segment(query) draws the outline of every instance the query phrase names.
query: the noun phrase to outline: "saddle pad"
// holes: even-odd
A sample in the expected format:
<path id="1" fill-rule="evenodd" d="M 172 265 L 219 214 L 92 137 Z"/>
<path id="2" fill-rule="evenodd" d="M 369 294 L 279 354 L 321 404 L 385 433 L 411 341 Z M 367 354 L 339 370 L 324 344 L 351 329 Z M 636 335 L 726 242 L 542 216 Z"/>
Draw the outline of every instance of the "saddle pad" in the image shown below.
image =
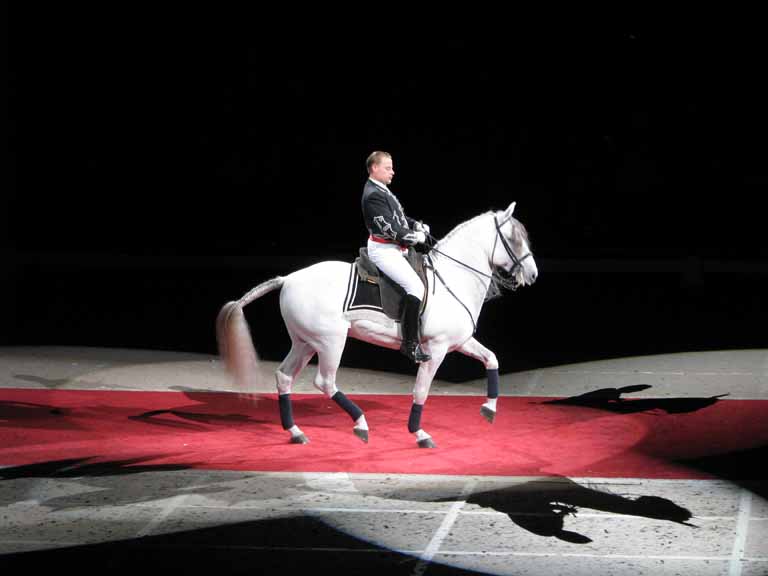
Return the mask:
<path id="1" fill-rule="evenodd" d="M 381 303 L 381 296 L 378 284 L 364 281 L 358 276 L 356 263 L 353 263 L 350 268 L 347 291 L 345 297 L 343 311 L 370 310 L 385 313 Z"/>

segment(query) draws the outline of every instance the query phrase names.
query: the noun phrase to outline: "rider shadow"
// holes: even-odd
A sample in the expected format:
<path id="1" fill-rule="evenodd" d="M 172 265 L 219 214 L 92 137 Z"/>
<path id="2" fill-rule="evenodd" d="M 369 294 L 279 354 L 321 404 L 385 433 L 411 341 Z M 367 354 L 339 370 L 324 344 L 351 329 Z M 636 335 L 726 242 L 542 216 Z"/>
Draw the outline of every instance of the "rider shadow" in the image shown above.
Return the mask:
<path id="1" fill-rule="evenodd" d="M 641 384 L 616 388 L 605 388 L 566 398 L 541 402 L 541 404 L 548 404 L 587 407 L 616 413 L 627 414 L 662 410 L 670 414 L 677 414 L 694 412 L 713 405 L 728 393 L 709 397 L 663 398 L 631 399 L 622 398 L 623 394 L 636 392 L 648 389 L 653 386 Z"/>
<path id="2" fill-rule="evenodd" d="M 565 529 L 565 518 L 570 515 L 576 517 L 579 508 L 587 508 L 613 514 L 627 515 L 669 521 L 696 528 L 693 524 L 688 523 L 692 516 L 690 511 L 665 498 L 654 496 L 643 496 L 633 499 L 583 486 L 567 478 L 558 478 L 545 481 L 532 481 L 517 485 L 472 494 L 465 501 L 506 514 L 514 524 L 536 535 L 556 538 L 570 543 L 581 544 L 593 542 L 588 536 Z"/>

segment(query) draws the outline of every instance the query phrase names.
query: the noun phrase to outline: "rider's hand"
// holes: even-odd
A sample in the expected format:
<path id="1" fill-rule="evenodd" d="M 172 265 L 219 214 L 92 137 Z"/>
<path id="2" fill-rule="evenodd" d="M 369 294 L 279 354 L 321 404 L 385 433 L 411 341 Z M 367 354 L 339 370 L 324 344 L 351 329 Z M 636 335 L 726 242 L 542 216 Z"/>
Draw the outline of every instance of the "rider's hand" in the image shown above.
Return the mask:
<path id="1" fill-rule="evenodd" d="M 416 244 L 422 244 L 426 242 L 426 237 L 425 233 L 420 230 L 418 230 L 414 232 L 417 240 L 416 239 Z"/>

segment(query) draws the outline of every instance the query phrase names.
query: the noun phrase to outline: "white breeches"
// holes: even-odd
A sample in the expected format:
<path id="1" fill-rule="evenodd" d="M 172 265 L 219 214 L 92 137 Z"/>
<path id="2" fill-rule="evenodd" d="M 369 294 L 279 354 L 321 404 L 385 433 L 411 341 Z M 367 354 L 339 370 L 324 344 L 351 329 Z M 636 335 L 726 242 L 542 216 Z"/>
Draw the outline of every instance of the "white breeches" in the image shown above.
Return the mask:
<path id="1" fill-rule="evenodd" d="M 407 294 L 412 295 L 422 300 L 424 292 L 424 285 L 405 257 L 407 251 L 395 244 L 375 242 L 369 238 L 367 245 L 367 251 L 370 260 L 390 278 L 405 290 Z"/>

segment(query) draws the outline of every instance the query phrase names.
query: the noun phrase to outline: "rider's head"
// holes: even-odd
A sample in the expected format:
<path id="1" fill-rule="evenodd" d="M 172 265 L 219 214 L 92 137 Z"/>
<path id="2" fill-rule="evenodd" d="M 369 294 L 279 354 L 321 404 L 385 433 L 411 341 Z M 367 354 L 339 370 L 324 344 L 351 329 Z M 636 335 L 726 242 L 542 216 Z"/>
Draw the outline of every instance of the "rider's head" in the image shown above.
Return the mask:
<path id="1" fill-rule="evenodd" d="M 369 155 L 366 161 L 366 165 L 369 176 L 373 179 L 387 185 L 391 183 L 394 173 L 392 158 L 389 153 L 381 151 L 375 151 Z"/>

